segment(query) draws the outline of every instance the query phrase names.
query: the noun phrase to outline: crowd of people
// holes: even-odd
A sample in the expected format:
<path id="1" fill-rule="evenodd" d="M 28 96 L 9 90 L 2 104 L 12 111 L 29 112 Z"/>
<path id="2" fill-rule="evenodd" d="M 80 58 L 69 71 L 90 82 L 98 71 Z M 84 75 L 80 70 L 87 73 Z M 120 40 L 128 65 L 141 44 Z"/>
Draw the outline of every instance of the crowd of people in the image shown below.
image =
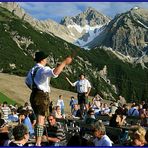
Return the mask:
<path id="1" fill-rule="evenodd" d="M 0 146 L 31 146 L 52 146 L 111 146 L 117 144 L 121 145 L 138 146 L 143 146 L 147 145 L 148 139 L 148 104 L 144 101 L 139 104 L 134 102 L 130 105 L 126 103 L 126 101 L 123 96 L 120 95 L 117 101 L 112 102 L 109 104 L 105 103 L 101 95 L 97 94 L 89 101 L 88 97 L 90 93 L 92 87 L 90 82 L 86 79 L 85 74 L 81 73 L 78 79 L 74 83 L 70 81 L 67 76 L 66 79 L 70 85 L 76 87 L 77 94 L 77 98 L 71 97 L 69 104 L 70 112 L 67 116 L 65 113 L 65 106 L 63 96 L 59 94 L 56 104 L 53 103 L 49 96 L 50 91 L 49 82 L 49 77 L 57 78 L 64 68 L 70 64 L 73 60 L 73 56 L 69 56 L 62 61 L 62 62 L 52 69 L 47 65 L 47 60 L 48 54 L 46 54 L 42 51 L 35 52 L 35 57 L 34 59 L 36 62 L 35 66 L 30 69 L 26 78 L 26 83 L 28 87 L 32 90 L 30 97 L 30 103 L 26 102 L 24 106 L 10 105 L 5 101 L 0 106 Z M 113 136 L 111 133 L 113 129 L 113 133 L 116 130 L 120 132 Z M 129 116 L 131 119 L 136 118 L 136 123 L 134 119 L 129 122 L 128 121 Z M 100 117 L 106 117 L 103 121 Z M 131 131 L 133 133 L 130 135 Z"/>
<path id="2" fill-rule="evenodd" d="M 138 126 L 133 130 L 132 137 L 128 132 L 128 136 L 125 130 L 120 137 L 121 138 L 118 142 L 123 145 L 136 146 L 142 146 L 147 145 L 148 121 L 148 107 L 147 103 L 143 100 L 139 105 L 134 102 L 130 104 L 124 104 L 120 102 L 122 96 L 119 96 L 119 100 L 115 102 L 111 102 L 110 104 L 105 103 L 102 97 L 98 93 L 88 104 L 88 109 L 83 112 L 80 107 L 78 103 L 77 99 L 72 96 L 69 100 L 69 108 L 70 112 L 66 115 L 64 108 L 64 103 L 63 96 L 59 94 L 59 97 L 52 107 L 51 111 L 47 117 L 44 127 L 42 139 L 46 141 L 46 145 L 55 146 L 72 146 L 76 146 L 76 143 L 73 143 L 72 139 L 75 138 L 81 139 L 77 145 L 78 146 L 95 146 L 111 146 L 116 144 L 116 140 L 107 132 L 107 126 L 117 128 L 121 128 L 128 125 L 133 126 Z M 17 106 L 17 104 L 13 105 L 9 104 L 5 100 L 0 107 L 0 137 L 4 137 L 0 139 L 0 146 L 27 146 L 29 139 L 35 139 L 35 130 L 34 130 L 36 123 L 36 116 L 32 108 L 28 102 L 25 102 L 23 106 Z M 92 126 L 90 134 L 93 138 L 85 139 L 85 129 L 87 135 L 87 128 L 83 128 L 83 125 L 78 125 L 80 130 L 74 131 L 70 136 L 70 131 L 66 130 L 66 126 L 71 127 L 72 125 L 68 124 L 68 118 L 75 122 L 82 121 L 82 124 L 86 127 Z M 125 119 L 129 117 L 137 117 L 137 123 L 128 123 Z M 109 116 L 108 124 L 106 126 L 105 122 L 99 120 L 100 116 Z M 65 120 L 67 124 L 63 124 L 59 119 Z M 125 134 L 127 135 L 126 138 L 122 139 Z M 81 133 L 83 130 L 83 136 Z M 13 123 L 15 126 L 12 127 Z M 116 136 L 119 137 L 119 135 Z"/>

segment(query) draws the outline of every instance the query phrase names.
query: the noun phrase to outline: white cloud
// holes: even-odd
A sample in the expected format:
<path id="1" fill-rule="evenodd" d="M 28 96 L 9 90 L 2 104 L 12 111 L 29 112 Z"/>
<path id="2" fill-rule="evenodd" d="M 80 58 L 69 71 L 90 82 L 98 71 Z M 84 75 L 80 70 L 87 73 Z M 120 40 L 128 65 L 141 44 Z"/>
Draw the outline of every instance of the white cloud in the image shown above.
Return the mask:
<path id="1" fill-rule="evenodd" d="M 69 3 L 65 2 L 27 2 L 21 2 L 19 3 L 25 10 L 25 11 L 35 18 L 44 20 L 45 19 L 52 19 L 56 21 L 60 21 L 62 17 L 67 16 L 74 16 L 80 13 L 86 9 L 88 7 L 92 7 L 96 9 L 98 11 L 108 16 L 113 17 L 117 14 L 120 13 L 124 12 L 134 7 L 134 6 L 138 6 L 144 8 L 148 8 L 148 2 L 73 2 Z"/>

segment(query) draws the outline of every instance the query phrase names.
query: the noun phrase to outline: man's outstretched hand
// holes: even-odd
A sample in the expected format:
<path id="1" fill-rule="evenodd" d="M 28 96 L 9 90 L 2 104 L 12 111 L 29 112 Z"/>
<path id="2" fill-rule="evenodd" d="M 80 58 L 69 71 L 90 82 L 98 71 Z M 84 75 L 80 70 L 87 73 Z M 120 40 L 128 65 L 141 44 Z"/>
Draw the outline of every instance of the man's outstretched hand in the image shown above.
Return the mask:
<path id="1" fill-rule="evenodd" d="M 72 60 L 73 60 L 71 56 L 68 56 L 64 61 L 66 65 L 67 65 L 71 64 Z"/>

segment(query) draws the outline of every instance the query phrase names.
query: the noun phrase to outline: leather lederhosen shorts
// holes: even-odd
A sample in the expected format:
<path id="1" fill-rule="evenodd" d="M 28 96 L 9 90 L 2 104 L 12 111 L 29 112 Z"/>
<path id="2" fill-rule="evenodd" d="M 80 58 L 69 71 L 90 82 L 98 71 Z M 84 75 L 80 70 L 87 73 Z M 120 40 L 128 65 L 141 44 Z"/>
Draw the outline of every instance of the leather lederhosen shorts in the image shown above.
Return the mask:
<path id="1" fill-rule="evenodd" d="M 41 90 L 36 89 L 32 91 L 30 98 L 30 102 L 36 116 L 37 115 L 48 116 L 49 114 L 49 103 L 50 105 L 49 97 L 49 93 L 46 93 Z"/>
<path id="2" fill-rule="evenodd" d="M 78 102 L 79 106 L 81 104 L 88 104 L 88 99 L 85 95 L 85 93 L 78 93 Z"/>

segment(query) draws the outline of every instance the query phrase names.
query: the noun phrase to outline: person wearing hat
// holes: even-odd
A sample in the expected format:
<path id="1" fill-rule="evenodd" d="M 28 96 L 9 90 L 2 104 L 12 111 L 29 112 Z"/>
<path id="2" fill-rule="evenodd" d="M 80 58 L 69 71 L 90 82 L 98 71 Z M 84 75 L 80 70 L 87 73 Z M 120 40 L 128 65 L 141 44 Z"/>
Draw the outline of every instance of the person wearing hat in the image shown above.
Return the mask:
<path id="1" fill-rule="evenodd" d="M 77 82 L 72 83 L 69 79 L 69 78 L 66 77 L 66 79 L 70 84 L 72 86 L 76 87 L 76 88 L 78 95 L 77 94 L 78 100 L 78 104 L 80 105 L 80 109 L 83 115 L 84 113 L 85 109 L 87 113 L 88 105 L 88 97 L 91 90 L 91 86 L 90 82 L 86 79 L 84 74 L 80 74 L 79 76 L 79 80 L 75 81 Z"/>
<path id="2" fill-rule="evenodd" d="M 41 138 L 43 134 L 44 124 L 45 116 L 47 116 L 49 111 L 49 94 L 50 90 L 49 83 L 49 78 L 52 77 L 56 78 L 61 73 L 65 66 L 70 64 L 72 61 L 72 57 L 70 56 L 68 57 L 59 64 L 56 68 L 52 69 L 48 66 L 46 66 L 47 62 L 47 57 L 49 56 L 42 51 L 40 51 L 35 53 L 35 58 L 36 64 L 29 72 L 27 76 L 26 81 L 33 80 L 33 84 L 32 91 L 30 98 L 30 102 L 36 116 L 37 117 L 37 121 L 35 129 L 36 141 L 36 146 L 41 146 Z"/>

